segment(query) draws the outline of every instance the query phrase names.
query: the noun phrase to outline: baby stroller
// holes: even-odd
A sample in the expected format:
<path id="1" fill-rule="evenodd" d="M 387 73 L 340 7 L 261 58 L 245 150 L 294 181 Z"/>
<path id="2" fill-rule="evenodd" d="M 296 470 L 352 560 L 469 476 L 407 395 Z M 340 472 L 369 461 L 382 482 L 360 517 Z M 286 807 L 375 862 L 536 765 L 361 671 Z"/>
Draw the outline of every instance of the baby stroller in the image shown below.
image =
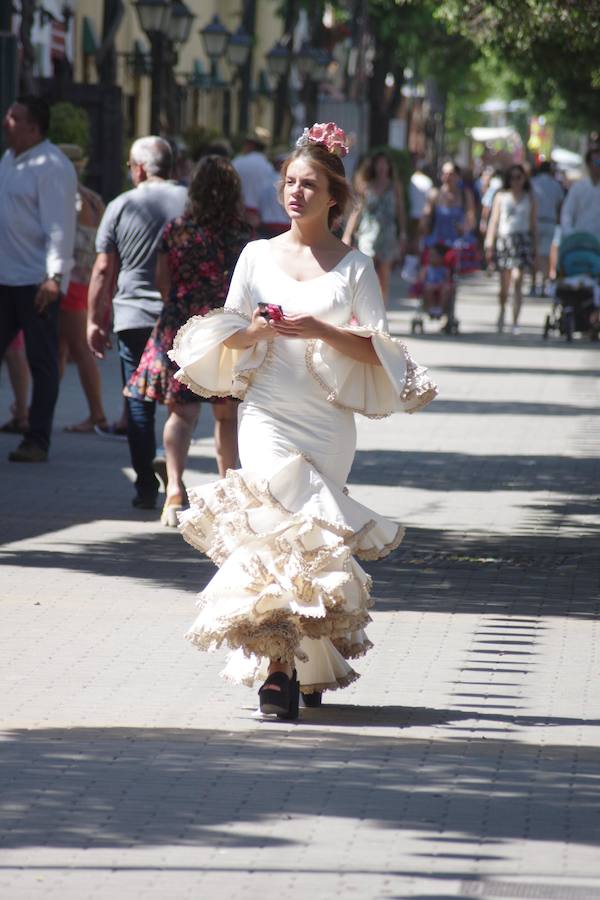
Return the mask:
<path id="1" fill-rule="evenodd" d="M 558 265 L 558 279 L 555 285 L 555 293 L 551 311 L 546 317 L 543 335 L 544 339 L 548 339 L 550 333 L 556 331 L 570 342 L 576 332 L 589 335 L 591 340 L 597 340 L 600 330 L 600 241 L 592 234 L 585 232 L 576 232 L 564 238 L 560 243 Z"/>
<path id="2" fill-rule="evenodd" d="M 425 319 L 428 318 L 433 321 L 440 321 L 445 317 L 446 321 L 441 330 L 446 334 L 456 335 L 459 331 L 459 322 L 455 315 L 456 294 L 460 264 L 461 241 L 446 250 L 443 257 L 443 264 L 447 271 L 447 282 L 451 285 L 448 295 L 446 307 L 436 306 L 427 310 L 423 295 L 425 283 L 418 277 L 414 280 L 409 289 L 409 296 L 419 301 L 418 309 L 411 320 L 411 334 L 423 334 Z M 425 248 L 421 257 L 421 263 L 425 268 L 429 262 L 429 248 Z"/>

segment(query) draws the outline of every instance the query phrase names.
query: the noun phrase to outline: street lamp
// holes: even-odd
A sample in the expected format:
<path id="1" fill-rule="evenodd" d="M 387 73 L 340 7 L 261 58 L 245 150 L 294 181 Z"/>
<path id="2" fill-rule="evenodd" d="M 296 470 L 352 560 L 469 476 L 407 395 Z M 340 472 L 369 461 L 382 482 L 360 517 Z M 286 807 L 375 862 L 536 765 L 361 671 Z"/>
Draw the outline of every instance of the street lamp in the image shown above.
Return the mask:
<path id="1" fill-rule="evenodd" d="M 216 13 L 209 24 L 199 31 L 203 42 L 205 52 L 213 64 L 224 56 L 231 37 L 230 33 L 225 27 Z"/>
<path id="2" fill-rule="evenodd" d="M 167 35 L 173 44 L 184 44 L 189 38 L 193 22 L 196 17 L 188 8 L 185 4 L 179 0 L 174 0 L 169 24 L 167 32 Z"/>
<path id="3" fill-rule="evenodd" d="M 299 74 L 303 78 L 310 77 L 314 66 L 315 56 L 315 50 L 308 42 L 304 42 L 296 55 L 295 53 L 294 61 Z"/>
<path id="4" fill-rule="evenodd" d="M 276 142 L 282 142 L 286 123 L 289 117 L 289 76 L 292 57 L 289 40 L 275 43 L 265 56 L 268 71 L 277 81 L 274 111 L 274 129 Z"/>
<path id="5" fill-rule="evenodd" d="M 237 80 L 239 84 L 238 97 L 238 130 L 241 134 L 248 130 L 249 110 L 249 104 L 251 93 L 251 69 L 250 56 L 253 43 L 253 39 L 241 24 L 230 38 L 226 53 L 227 60 L 233 70 L 232 83 Z"/>
<path id="6" fill-rule="evenodd" d="M 168 0 L 138 0 L 134 3 L 138 16 L 140 26 L 146 34 L 165 34 L 169 26 L 172 13 L 172 6 Z"/>
<path id="7" fill-rule="evenodd" d="M 303 89 L 306 117 L 307 121 L 314 121 L 318 113 L 318 83 L 326 78 L 328 69 L 332 58 L 326 51 L 320 48 L 316 48 L 305 42 L 294 58 L 298 73 L 303 81 Z"/>
<path id="8" fill-rule="evenodd" d="M 225 27 L 216 12 L 209 23 L 199 30 L 204 47 L 204 51 L 210 60 L 210 78 L 212 87 L 223 90 L 223 133 L 227 138 L 230 132 L 231 106 L 231 100 L 228 83 L 220 79 L 218 66 L 219 60 L 224 57 L 232 35 Z"/>
<path id="9" fill-rule="evenodd" d="M 161 114 L 165 90 L 165 82 L 168 82 L 167 103 L 167 117 L 168 127 L 174 127 L 175 112 L 173 99 L 175 87 L 172 74 L 177 60 L 175 46 L 184 43 L 189 37 L 193 21 L 195 17 L 182 0 L 136 0 L 133 4 L 136 9 L 141 29 L 145 32 L 151 46 L 152 76 L 150 129 L 152 134 L 159 134 L 161 129 Z"/>
<path id="10" fill-rule="evenodd" d="M 270 74 L 277 78 L 281 78 L 287 74 L 289 69 L 291 58 L 290 50 L 288 46 L 280 42 L 278 42 L 271 48 L 265 56 L 268 70 Z"/>
<path id="11" fill-rule="evenodd" d="M 313 52 L 313 63 L 309 73 L 312 80 L 319 82 L 325 80 L 327 77 L 329 67 L 332 61 L 332 57 L 325 50 L 317 48 Z"/>
<path id="12" fill-rule="evenodd" d="M 253 41 L 251 36 L 245 30 L 241 24 L 236 31 L 231 35 L 226 52 L 228 62 L 234 67 L 241 68 L 245 65 L 249 57 Z"/>
<path id="13" fill-rule="evenodd" d="M 140 26 L 147 36 L 151 46 L 152 73 L 150 129 L 152 134 L 160 134 L 160 125 L 163 89 L 164 44 L 168 34 L 173 8 L 169 0 L 138 0 L 134 3 L 138 16 Z"/>

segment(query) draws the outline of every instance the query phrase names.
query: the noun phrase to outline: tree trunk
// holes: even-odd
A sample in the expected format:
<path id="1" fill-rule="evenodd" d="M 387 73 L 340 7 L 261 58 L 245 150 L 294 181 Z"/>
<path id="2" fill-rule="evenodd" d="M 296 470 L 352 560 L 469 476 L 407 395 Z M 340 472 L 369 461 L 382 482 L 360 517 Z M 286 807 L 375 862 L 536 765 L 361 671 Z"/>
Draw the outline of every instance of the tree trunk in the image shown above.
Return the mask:
<path id="1" fill-rule="evenodd" d="M 34 75 L 35 53 L 31 39 L 31 33 L 33 25 L 35 5 L 35 0 L 22 0 L 21 7 L 21 20 L 19 32 L 19 36 L 22 48 L 22 57 L 19 82 L 19 91 L 23 94 L 36 94 L 36 85 Z"/>
<path id="2" fill-rule="evenodd" d="M 393 73 L 392 63 L 393 51 L 389 46 L 379 45 L 374 59 L 372 74 L 368 83 L 370 114 L 370 147 L 387 144 L 389 137 L 389 123 L 396 110 L 401 94 L 402 78 L 400 73 Z M 391 72 L 395 75 L 395 82 L 392 90 L 386 86 L 386 75 Z"/>

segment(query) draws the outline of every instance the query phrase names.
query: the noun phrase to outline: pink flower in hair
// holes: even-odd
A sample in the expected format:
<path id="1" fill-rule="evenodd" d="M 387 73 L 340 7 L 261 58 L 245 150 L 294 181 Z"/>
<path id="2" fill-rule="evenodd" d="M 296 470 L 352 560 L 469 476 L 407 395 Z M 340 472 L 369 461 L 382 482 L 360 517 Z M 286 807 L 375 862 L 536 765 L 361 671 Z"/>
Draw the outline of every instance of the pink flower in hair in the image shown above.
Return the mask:
<path id="1" fill-rule="evenodd" d="M 334 123 L 330 122 L 328 123 L 316 123 L 309 129 L 305 128 L 303 133 L 298 140 L 296 146 L 300 147 L 310 143 L 322 144 L 331 153 L 340 157 L 346 156 L 349 151 L 349 141 L 344 131 Z"/>
<path id="2" fill-rule="evenodd" d="M 308 137 L 309 141 L 317 143 L 323 143 L 325 139 L 326 133 L 326 127 L 324 124 L 320 124 L 316 123 L 309 129 L 308 133 Z"/>

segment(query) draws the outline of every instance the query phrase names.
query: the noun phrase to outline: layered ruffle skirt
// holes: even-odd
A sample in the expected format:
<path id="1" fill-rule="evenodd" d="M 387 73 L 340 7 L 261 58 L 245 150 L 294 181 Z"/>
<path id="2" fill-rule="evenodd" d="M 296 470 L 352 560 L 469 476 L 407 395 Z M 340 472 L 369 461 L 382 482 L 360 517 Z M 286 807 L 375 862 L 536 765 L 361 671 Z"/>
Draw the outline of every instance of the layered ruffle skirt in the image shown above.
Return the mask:
<path id="1" fill-rule="evenodd" d="M 180 515 L 180 529 L 187 542 L 211 558 L 219 570 L 198 597 L 199 614 L 186 636 L 197 646 L 208 651 L 225 645 L 232 651 L 223 674 L 235 682 L 251 684 L 264 677 L 269 659 L 282 659 L 296 667 L 303 693 L 345 687 L 358 677 L 347 661 L 361 656 L 372 646 L 364 630 L 369 621 L 371 579 L 356 561 L 383 558 L 401 543 L 404 528 L 351 499 L 344 484 L 354 452 L 354 410 L 377 418 L 397 409 L 413 411 L 433 399 L 437 391 L 424 370 L 410 360 L 403 345 L 382 334 L 372 341 L 382 359 L 381 368 L 357 363 L 316 342 L 296 342 L 291 360 L 263 344 L 240 353 L 226 349 L 222 341 L 248 322 L 226 309 L 222 315 L 193 320 L 180 331 L 171 356 L 181 366 L 177 376 L 199 394 L 236 394 L 241 400 L 240 454 L 242 469 L 228 472 L 226 478 L 189 491 L 190 508 Z M 290 397 L 291 416 L 274 400 L 289 363 L 288 383 L 296 385 L 296 398 Z"/>

